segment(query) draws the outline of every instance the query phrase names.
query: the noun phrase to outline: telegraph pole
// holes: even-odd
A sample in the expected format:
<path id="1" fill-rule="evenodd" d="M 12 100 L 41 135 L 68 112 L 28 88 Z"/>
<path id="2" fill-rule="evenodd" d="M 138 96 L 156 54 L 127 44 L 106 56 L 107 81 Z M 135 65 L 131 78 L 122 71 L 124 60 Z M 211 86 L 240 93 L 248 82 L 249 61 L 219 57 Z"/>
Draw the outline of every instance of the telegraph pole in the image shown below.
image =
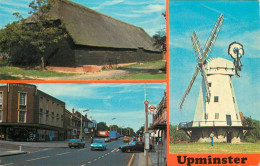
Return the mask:
<path id="1" fill-rule="evenodd" d="M 148 106 L 149 102 L 146 98 L 146 82 L 145 85 L 145 102 L 144 100 L 145 108 L 145 146 L 144 155 L 146 159 L 146 166 L 148 166 L 148 157 L 149 153 L 148 155 L 149 145 L 149 139 L 148 124 Z"/>

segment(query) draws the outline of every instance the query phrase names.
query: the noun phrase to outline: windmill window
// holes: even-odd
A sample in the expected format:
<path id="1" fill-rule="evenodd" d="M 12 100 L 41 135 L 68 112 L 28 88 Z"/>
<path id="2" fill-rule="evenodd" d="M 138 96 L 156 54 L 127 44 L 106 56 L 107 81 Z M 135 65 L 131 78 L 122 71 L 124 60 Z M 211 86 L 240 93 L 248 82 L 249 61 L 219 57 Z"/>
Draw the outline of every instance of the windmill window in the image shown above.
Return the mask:
<path id="1" fill-rule="evenodd" d="M 230 86 L 232 89 L 232 84 L 230 82 Z"/>
<path id="2" fill-rule="evenodd" d="M 233 101 L 235 104 L 235 98 L 233 96 Z"/>
<path id="3" fill-rule="evenodd" d="M 205 119 L 208 119 L 208 113 L 205 113 Z"/>
<path id="4" fill-rule="evenodd" d="M 219 113 L 215 113 L 215 119 L 219 119 Z"/>
<path id="5" fill-rule="evenodd" d="M 211 87 L 212 83 L 209 83 L 209 87 Z"/>
<path id="6" fill-rule="evenodd" d="M 238 121 L 238 115 L 236 113 L 236 117 Z"/>
<path id="7" fill-rule="evenodd" d="M 218 102 L 219 100 L 218 96 L 214 96 L 214 102 Z"/>

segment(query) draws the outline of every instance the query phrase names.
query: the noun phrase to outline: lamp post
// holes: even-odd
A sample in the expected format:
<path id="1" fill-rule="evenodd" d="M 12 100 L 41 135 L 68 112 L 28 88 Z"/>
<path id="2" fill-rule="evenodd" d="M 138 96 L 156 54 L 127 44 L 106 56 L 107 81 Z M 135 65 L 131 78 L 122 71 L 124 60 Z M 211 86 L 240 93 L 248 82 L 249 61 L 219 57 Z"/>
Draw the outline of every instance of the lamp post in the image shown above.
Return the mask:
<path id="1" fill-rule="evenodd" d="M 81 132 L 80 139 L 82 139 L 82 113 L 81 114 Z M 91 111 L 89 109 L 88 110 L 84 110 L 81 112 L 84 112 Z"/>
<path id="2" fill-rule="evenodd" d="M 115 120 L 117 118 L 112 118 L 111 121 Z M 111 124 L 110 127 L 110 131 L 112 131 L 111 128 Z"/>
<path id="3" fill-rule="evenodd" d="M 146 166 L 148 166 L 148 157 L 149 143 L 149 139 L 148 124 L 148 106 L 149 102 L 146 97 L 147 97 L 146 94 L 146 83 L 145 85 L 145 102 L 144 100 L 145 108 L 145 138 L 144 136 L 145 142 L 145 148 L 144 155 L 146 159 Z"/>

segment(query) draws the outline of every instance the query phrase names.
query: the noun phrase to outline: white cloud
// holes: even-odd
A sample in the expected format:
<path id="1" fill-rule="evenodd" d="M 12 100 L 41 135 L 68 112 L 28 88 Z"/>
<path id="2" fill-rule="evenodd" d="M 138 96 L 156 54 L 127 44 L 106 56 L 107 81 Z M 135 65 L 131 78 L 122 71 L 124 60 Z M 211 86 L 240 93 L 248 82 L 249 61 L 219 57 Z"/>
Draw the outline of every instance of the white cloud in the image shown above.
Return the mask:
<path id="1" fill-rule="evenodd" d="M 113 0 L 109 1 L 106 1 L 102 3 L 99 4 L 99 6 L 93 7 L 92 8 L 92 9 L 97 10 L 102 9 L 107 6 L 111 6 L 124 2 L 124 0 Z"/>
<path id="2" fill-rule="evenodd" d="M 143 16 L 140 14 L 125 14 L 119 13 L 115 13 L 115 15 L 123 17 L 135 18 Z"/>
<path id="3" fill-rule="evenodd" d="M 165 7 L 165 5 L 149 5 L 147 6 L 146 6 L 139 10 L 134 10 L 131 12 L 136 13 L 151 13 L 162 12 L 166 10 Z"/>

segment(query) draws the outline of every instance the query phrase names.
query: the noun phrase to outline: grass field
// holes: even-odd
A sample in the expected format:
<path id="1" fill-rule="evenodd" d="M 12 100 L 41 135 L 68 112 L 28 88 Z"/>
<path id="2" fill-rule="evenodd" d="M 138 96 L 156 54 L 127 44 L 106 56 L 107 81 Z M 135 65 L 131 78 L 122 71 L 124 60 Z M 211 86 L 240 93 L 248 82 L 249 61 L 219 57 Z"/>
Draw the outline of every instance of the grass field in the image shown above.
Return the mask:
<path id="1" fill-rule="evenodd" d="M 188 143 L 184 144 L 170 144 L 170 145 L 169 149 L 170 153 L 260 153 L 260 144 L 258 143 L 253 144 L 248 143 L 238 144 L 218 143 L 214 143 L 214 146 L 211 146 L 210 143 Z"/>
<path id="2" fill-rule="evenodd" d="M 129 75 L 118 78 L 116 79 L 123 80 L 166 80 L 166 73 L 161 71 L 161 70 L 165 70 L 165 62 L 160 60 L 158 61 L 148 62 L 140 64 L 135 64 L 123 67 L 121 67 L 118 69 L 125 70 L 134 71 L 136 72 Z M 138 72 L 139 71 L 141 72 Z"/>
<path id="3" fill-rule="evenodd" d="M 115 79 L 124 80 L 166 80 L 166 74 L 164 73 L 137 73 L 135 74 L 131 74 L 123 77 L 117 78 Z"/>
<path id="4" fill-rule="evenodd" d="M 75 74 L 67 73 L 62 73 L 51 71 L 43 71 L 35 69 L 27 69 L 15 67 L 7 66 L 1 66 L 0 69 L 0 79 L 3 80 L 12 80 L 29 79 L 27 80 L 34 79 L 29 77 L 52 77 L 67 76 L 71 76 Z"/>
<path id="5" fill-rule="evenodd" d="M 126 70 L 128 74 L 120 76 L 115 77 L 111 76 L 106 79 L 113 80 L 166 80 L 166 73 L 161 70 L 165 70 L 165 62 L 164 62 L 160 60 L 159 61 L 149 62 L 141 64 L 136 64 L 118 68 L 120 70 Z M 42 71 L 38 69 L 29 69 L 17 67 L 13 67 L 4 62 L 0 62 L 0 79 L 3 80 L 28 80 L 43 79 L 48 77 L 52 77 L 58 80 L 62 80 L 65 77 L 69 79 L 71 75 L 72 76 L 76 76 L 79 74 L 71 73 L 64 73 L 52 71 Z M 109 70 L 110 73 L 113 73 L 116 69 L 114 70 Z M 95 75 L 95 73 L 92 74 Z"/>

